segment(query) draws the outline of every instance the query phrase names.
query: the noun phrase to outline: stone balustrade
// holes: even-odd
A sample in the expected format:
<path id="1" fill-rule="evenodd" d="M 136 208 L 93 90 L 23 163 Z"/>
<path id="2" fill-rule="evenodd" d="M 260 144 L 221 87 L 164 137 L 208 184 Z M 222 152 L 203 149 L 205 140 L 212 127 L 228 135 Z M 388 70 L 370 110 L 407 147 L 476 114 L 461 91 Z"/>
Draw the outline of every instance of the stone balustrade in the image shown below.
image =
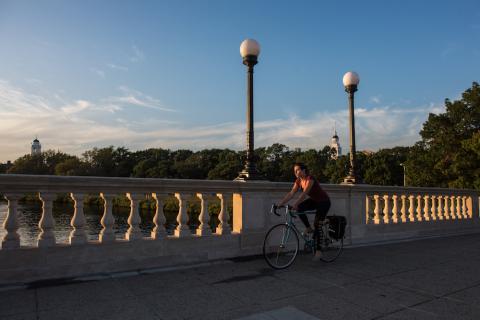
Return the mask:
<path id="1" fill-rule="evenodd" d="M 0 192 L 8 201 L 8 213 L 3 225 L 5 236 L 1 239 L 0 262 L 0 285 L 20 283 L 44 279 L 85 276 L 132 270 L 144 270 L 256 254 L 260 254 L 265 233 L 271 225 L 282 222 L 284 218 L 271 215 L 269 211 L 272 203 L 277 203 L 291 189 L 291 183 L 278 183 L 262 181 L 248 182 L 196 180 L 84 177 L 38 176 L 30 175 L 0 175 Z M 383 242 L 479 232 L 479 195 L 477 191 L 452 189 L 387 187 L 364 185 L 322 185 L 332 199 L 330 214 L 345 215 L 348 221 L 345 242 L 347 246 L 366 245 Z M 18 201 L 26 194 L 36 194 L 42 203 L 42 211 L 38 226 L 39 232 L 36 246 L 21 246 L 18 230 Z M 67 243 L 57 241 L 53 231 L 56 222 L 52 214 L 53 201 L 58 194 L 69 194 L 74 203 Z M 99 218 L 101 226 L 97 240 L 88 240 L 83 202 L 87 194 L 99 196 L 103 202 L 103 214 Z M 128 229 L 120 238 L 114 234 L 115 218 L 112 213 L 113 199 L 117 196 L 126 196 L 130 202 Z M 147 235 L 140 230 L 139 202 L 146 198 L 156 203 L 156 210 L 151 222 L 153 226 Z M 166 198 L 176 199 L 178 206 L 175 229 L 170 234 L 165 227 L 166 219 L 163 209 Z M 193 231 L 190 222 L 188 208 L 190 202 L 199 202 L 201 209 Z M 212 201 L 219 203 L 218 224 L 211 229 L 209 206 Z"/>
<path id="2" fill-rule="evenodd" d="M 473 195 L 450 193 L 427 192 L 423 191 L 414 193 L 405 192 L 406 190 L 399 192 L 366 194 L 366 211 L 365 224 L 383 224 L 421 222 L 449 220 L 473 219 Z"/>

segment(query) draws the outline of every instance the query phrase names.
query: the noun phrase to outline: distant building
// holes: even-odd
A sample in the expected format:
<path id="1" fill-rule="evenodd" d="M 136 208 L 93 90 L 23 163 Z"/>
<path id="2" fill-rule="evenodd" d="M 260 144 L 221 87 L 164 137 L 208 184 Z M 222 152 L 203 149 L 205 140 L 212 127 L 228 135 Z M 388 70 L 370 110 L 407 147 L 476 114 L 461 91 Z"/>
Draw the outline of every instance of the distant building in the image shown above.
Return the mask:
<path id="1" fill-rule="evenodd" d="M 362 150 L 361 153 L 367 156 L 370 156 L 374 154 L 375 152 L 371 150 Z"/>
<path id="2" fill-rule="evenodd" d="M 331 148 L 333 152 L 331 157 L 336 160 L 340 155 L 341 157 L 341 147 L 339 142 L 339 138 L 336 131 L 336 129 L 334 126 L 334 134 L 331 140 L 330 147 Z"/>
<path id="3" fill-rule="evenodd" d="M 35 138 L 32 143 L 31 148 L 31 154 L 32 156 L 36 155 L 40 155 L 41 153 L 41 145 L 38 139 L 39 138 Z"/>

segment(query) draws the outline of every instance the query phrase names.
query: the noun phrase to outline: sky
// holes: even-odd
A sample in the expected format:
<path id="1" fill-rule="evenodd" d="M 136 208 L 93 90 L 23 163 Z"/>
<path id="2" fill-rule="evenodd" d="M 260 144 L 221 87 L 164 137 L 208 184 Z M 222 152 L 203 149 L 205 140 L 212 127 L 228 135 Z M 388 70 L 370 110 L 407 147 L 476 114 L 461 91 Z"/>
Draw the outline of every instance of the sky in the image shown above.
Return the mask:
<path id="1" fill-rule="evenodd" d="M 38 135 L 43 150 L 51 149 L 78 155 L 94 147 L 123 146 L 133 151 L 154 148 L 184 149 L 225 148 L 240 150 L 245 149 L 246 113 L 246 70 L 239 53 L 240 42 L 249 37 L 260 42 L 261 50 L 254 76 L 255 148 L 279 142 L 293 148 L 320 149 L 329 144 L 335 126 L 344 152 L 348 151 L 348 100 L 342 84 L 343 73 L 354 71 L 360 75 L 360 83 L 355 96 L 356 150 L 377 150 L 383 148 L 412 145 L 420 139 L 419 132 L 429 113 L 444 113 L 444 99 L 455 100 L 480 77 L 480 1 L 275 1 L 271 0 L 245 1 L 106 1 L 12 1 L 0 0 L 0 161 L 13 160 L 30 152 L 31 141 Z"/>

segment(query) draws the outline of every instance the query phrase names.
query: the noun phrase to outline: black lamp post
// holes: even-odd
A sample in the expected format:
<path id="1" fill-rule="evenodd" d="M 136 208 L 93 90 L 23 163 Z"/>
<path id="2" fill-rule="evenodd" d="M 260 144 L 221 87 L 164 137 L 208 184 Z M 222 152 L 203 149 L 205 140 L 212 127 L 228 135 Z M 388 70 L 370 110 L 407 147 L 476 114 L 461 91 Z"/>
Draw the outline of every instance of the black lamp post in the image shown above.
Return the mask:
<path id="1" fill-rule="evenodd" d="M 358 74 L 354 72 L 347 72 L 343 78 L 343 82 L 345 89 L 349 96 L 349 106 L 350 140 L 350 165 L 349 172 L 348 176 L 344 180 L 343 184 L 352 184 L 361 183 L 360 177 L 356 173 L 356 157 L 355 134 L 354 111 L 354 94 L 357 89 L 358 84 L 360 80 Z"/>
<path id="2" fill-rule="evenodd" d="M 240 49 L 240 53 L 243 59 L 243 64 L 247 66 L 247 144 L 247 153 L 245 167 L 239 174 L 239 175 L 235 180 L 239 181 L 256 180 L 263 180 L 263 177 L 259 173 L 256 168 L 254 150 L 254 145 L 253 104 L 253 79 L 254 65 L 257 64 L 258 58 L 260 51 L 260 45 L 256 40 L 250 39 L 246 39 L 241 44 Z"/>
<path id="3" fill-rule="evenodd" d="M 403 186 L 406 187 L 406 168 L 405 163 L 400 163 L 400 166 L 404 167 L 403 168 Z"/>

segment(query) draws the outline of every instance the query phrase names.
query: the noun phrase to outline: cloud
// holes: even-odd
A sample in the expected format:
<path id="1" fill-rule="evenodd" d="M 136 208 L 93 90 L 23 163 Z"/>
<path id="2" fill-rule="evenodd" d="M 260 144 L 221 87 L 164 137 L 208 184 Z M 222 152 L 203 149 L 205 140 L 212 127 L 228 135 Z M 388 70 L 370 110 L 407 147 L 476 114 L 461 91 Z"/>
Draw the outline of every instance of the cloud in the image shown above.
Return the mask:
<path id="1" fill-rule="evenodd" d="M 370 97 L 369 101 L 373 103 L 378 104 L 381 102 L 380 97 L 381 96 L 374 96 Z"/>
<path id="2" fill-rule="evenodd" d="M 62 110 L 64 114 L 72 114 L 80 112 L 89 108 L 90 106 L 91 108 L 91 103 L 87 101 L 83 100 L 77 100 L 74 104 L 63 106 L 65 107 L 61 107 L 61 112 Z"/>
<path id="3" fill-rule="evenodd" d="M 90 67 L 90 71 L 94 73 L 98 76 L 102 78 L 105 78 L 105 72 L 103 71 L 92 67 L 91 69 Z"/>
<path id="4" fill-rule="evenodd" d="M 31 142 L 37 134 L 44 149 L 53 149 L 78 155 L 93 147 L 124 146 L 132 150 L 140 150 L 150 148 L 190 149 L 195 150 L 206 148 L 228 148 L 242 151 L 246 145 L 245 131 L 246 126 L 243 120 L 203 126 L 184 120 L 174 121 L 166 117 L 173 113 L 154 109 L 150 112 L 161 112 L 165 116 L 159 117 L 143 112 L 127 113 L 126 108 L 152 106 L 162 108 L 159 100 L 127 87 L 118 88 L 121 93 L 118 97 L 110 97 L 96 101 L 81 99 L 69 102 L 57 99 L 50 101 L 43 97 L 29 93 L 0 79 L 0 147 L 2 151 L 0 161 L 13 160 L 29 152 Z M 388 106 L 372 108 L 356 108 L 355 113 L 357 150 L 377 150 L 381 148 L 412 144 L 420 139 L 418 133 L 429 112 L 445 112 L 438 104 L 430 104 L 416 108 L 404 108 Z M 325 112 L 313 114 L 307 118 L 292 114 L 284 118 L 280 117 L 254 122 L 256 148 L 278 142 L 293 148 L 312 148 L 319 149 L 330 143 L 334 122 L 343 148 L 347 152 L 349 123 L 347 110 L 336 112 Z"/>
<path id="5" fill-rule="evenodd" d="M 176 110 L 163 106 L 161 102 L 157 99 L 156 99 L 137 90 L 131 89 L 125 86 L 122 86 L 118 88 L 124 95 L 110 97 L 104 100 L 110 104 L 114 105 L 133 106 L 143 107 L 161 111 L 172 112 L 179 112 Z"/>
<path id="6" fill-rule="evenodd" d="M 128 71 L 128 67 L 117 65 L 112 63 L 108 63 L 110 64 L 107 64 L 107 67 L 111 68 L 109 69 L 124 71 Z"/>
<path id="7" fill-rule="evenodd" d="M 25 81 L 26 82 L 33 85 L 41 85 L 42 83 L 42 81 L 38 79 L 34 78 L 29 78 L 25 79 Z"/>
<path id="8" fill-rule="evenodd" d="M 132 46 L 132 51 L 133 51 L 131 56 L 130 57 L 130 61 L 135 63 L 138 62 L 143 61 L 145 58 L 145 56 L 143 52 L 135 45 Z"/>
<path id="9" fill-rule="evenodd" d="M 443 59 L 445 59 L 459 51 L 461 49 L 459 45 L 455 43 L 449 43 L 441 52 L 441 54 L 440 54 Z"/>

